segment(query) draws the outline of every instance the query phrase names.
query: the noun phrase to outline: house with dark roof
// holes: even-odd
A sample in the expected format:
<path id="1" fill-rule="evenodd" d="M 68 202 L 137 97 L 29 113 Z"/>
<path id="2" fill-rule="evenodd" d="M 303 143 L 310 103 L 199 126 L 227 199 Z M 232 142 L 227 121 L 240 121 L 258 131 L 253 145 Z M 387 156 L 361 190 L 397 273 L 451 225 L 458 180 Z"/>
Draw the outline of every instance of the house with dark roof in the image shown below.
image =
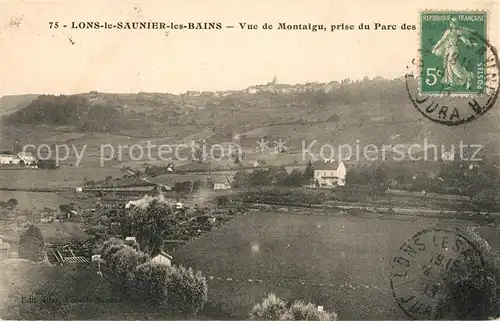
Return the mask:
<path id="1" fill-rule="evenodd" d="M 321 163 L 317 163 L 313 165 L 314 173 L 314 182 L 317 187 L 329 187 L 331 188 L 339 186 L 345 186 L 346 177 L 347 171 L 346 167 L 343 161 L 327 160 Z"/>

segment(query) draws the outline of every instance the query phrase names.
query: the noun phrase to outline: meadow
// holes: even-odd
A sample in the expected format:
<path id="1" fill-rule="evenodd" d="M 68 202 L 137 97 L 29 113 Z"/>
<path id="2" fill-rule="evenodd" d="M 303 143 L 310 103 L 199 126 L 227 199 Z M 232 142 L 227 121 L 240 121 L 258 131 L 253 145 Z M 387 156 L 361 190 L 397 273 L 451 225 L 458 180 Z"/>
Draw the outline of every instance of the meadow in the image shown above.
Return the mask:
<path id="1" fill-rule="evenodd" d="M 174 264 L 184 264 L 203 271 L 207 276 L 209 288 L 209 299 L 204 314 L 216 318 L 245 318 L 254 303 L 260 301 L 266 293 L 273 292 L 288 301 L 300 299 L 314 302 L 338 313 L 341 319 L 402 319 L 406 317 L 397 306 L 390 288 L 390 265 L 393 257 L 403 243 L 417 232 L 429 227 L 451 228 L 455 227 L 466 227 L 470 222 L 455 220 L 412 217 L 390 218 L 371 218 L 255 212 L 236 218 L 228 224 L 193 241 L 174 252 Z M 479 228 L 479 232 L 495 249 L 500 247 L 498 230 L 491 228 Z"/>
<path id="2" fill-rule="evenodd" d="M 59 205 L 64 204 L 68 204 L 70 201 L 64 197 L 58 194 L 54 193 L 33 192 L 13 191 L 0 191 L 0 201 L 6 201 L 11 198 L 15 198 L 18 200 L 18 204 L 17 209 L 24 211 L 30 211 L 34 209 L 41 210 L 48 208 L 54 210 L 58 209 Z"/>
<path id="3" fill-rule="evenodd" d="M 7 188 L 33 188 L 70 187 L 81 186 L 85 180 L 101 180 L 108 176 L 117 177 L 122 177 L 125 173 L 119 169 L 107 168 L 98 168 L 68 167 L 64 166 L 56 170 L 46 169 L 12 169 L 0 170 L 0 187 Z"/>

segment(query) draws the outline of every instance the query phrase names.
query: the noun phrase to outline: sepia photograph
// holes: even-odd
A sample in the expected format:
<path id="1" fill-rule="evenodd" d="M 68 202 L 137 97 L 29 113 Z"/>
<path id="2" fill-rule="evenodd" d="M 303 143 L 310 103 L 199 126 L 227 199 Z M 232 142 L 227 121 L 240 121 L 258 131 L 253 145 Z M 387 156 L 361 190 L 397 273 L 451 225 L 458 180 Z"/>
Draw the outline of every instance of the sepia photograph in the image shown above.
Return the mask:
<path id="1" fill-rule="evenodd" d="M 328 1 L 197 0 L 193 1 L 30 1 L 0 0 L 0 320 L 269 320 L 290 321 L 397 320 L 500 320 L 500 122 L 499 85 L 500 1 Z"/>

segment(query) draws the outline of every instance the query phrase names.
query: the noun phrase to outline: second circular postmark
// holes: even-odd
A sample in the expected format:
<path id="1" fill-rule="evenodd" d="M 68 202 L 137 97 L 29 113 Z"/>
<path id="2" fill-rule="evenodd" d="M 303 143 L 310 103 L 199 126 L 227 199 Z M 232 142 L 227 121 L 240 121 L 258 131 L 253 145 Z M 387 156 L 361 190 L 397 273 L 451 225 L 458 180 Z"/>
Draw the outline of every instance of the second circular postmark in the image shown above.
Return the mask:
<path id="1" fill-rule="evenodd" d="M 417 233 L 401 246 L 397 254 L 393 257 L 390 281 L 393 294 L 397 304 L 408 317 L 415 319 L 461 319 L 471 314 L 476 306 L 472 299 L 460 303 L 458 308 L 450 308 L 449 303 L 451 298 L 446 287 L 447 283 L 446 276 L 465 267 L 473 269 L 474 275 L 483 277 L 482 272 L 478 274 L 484 267 L 484 259 L 481 252 L 474 243 L 469 240 L 459 231 L 436 228 L 429 228 Z"/>
<path id="2" fill-rule="evenodd" d="M 410 100 L 419 112 L 429 120 L 446 125 L 458 125 L 470 122 L 487 113 L 494 105 L 497 100 L 499 92 L 499 85 L 500 63 L 496 49 L 489 43 L 486 37 L 487 31 L 487 12 L 463 12 L 445 11 L 441 12 L 431 11 L 420 13 L 420 44 L 418 54 L 407 67 L 406 86 Z"/>

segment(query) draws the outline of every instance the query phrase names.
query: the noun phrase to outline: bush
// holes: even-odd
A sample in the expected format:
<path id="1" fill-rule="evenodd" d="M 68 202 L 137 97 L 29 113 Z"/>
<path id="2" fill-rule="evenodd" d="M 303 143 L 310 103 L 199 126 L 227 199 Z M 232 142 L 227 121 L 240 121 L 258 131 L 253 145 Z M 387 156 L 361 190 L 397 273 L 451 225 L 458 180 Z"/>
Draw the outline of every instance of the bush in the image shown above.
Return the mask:
<path id="1" fill-rule="evenodd" d="M 337 315 L 335 312 L 319 311 L 317 306 L 311 303 L 306 303 L 302 301 L 295 301 L 291 306 L 288 311 L 287 316 L 292 317 L 286 320 L 297 320 L 320 321 L 333 321 L 337 320 Z"/>
<path id="2" fill-rule="evenodd" d="M 110 239 L 104 242 L 101 249 L 101 257 L 104 261 L 108 262 L 109 261 L 111 265 L 112 260 L 112 256 L 117 252 L 126 246 L 126 245 L 122 240 L 114 238 L 110 238 Z"/>
<path id="3" fill-rule="evenodd" d="M 135 285 L 136 281 L 135 270 L 137 266 L 146 262 L 150 259 L 146 253 L 138 251 L 129 246 L 124 246 L 123 248 L 112 255 L 110 264 L 115 274 L 114 282 L 115 287 L 122 295 L 129 296 L 135 292 Z"/>
<path id="4" fill-rule="evenodd" d="M 285 301 L 276 296 L 274 293 L 270 293 L 261 303 L 257 303 L 252 309 L 250 313 L 251 319 L 270 320 L 279 320 L 287 313 L 287 309 Z"/>
<path id="5" fill-rule="evenodd" d="M 17 199 L 15 198 L 11 198 L 7 201 L 7 205 L 11 208 L 15 208 L 19 204 Z"/>
<path id="6" fill-rule="evenodd" d="M 302 301 L 296 301 L 287 308 L 287 304 L 273 293 L 270 293 L 262 302 L 255 305 L 252 309 L 250 315 L 250 319 L 271 320 L 280 320 L 293 321 L 297 320 L 318 321 L 337 321 L 337 315 L 335 312 L 319 311 L 317 306 L 312 303 L 306 303 Z"/>
<path id="7" fill-rule="evenodd" d="M 207 299 L 208 290 L 205 277 L 199 271 L 195 273 L 192 269 L 181 266 L 177 267 L 172 267 L 166 281 L 167 295 L 167 304 L 170 309 L 176 313 L 186 316 L 196 315 L 203 307 Z"/>
<path id="8" fill-rule="evenodd" d="M 138 266 L 134 272 L 135 280 L 136 298 L 146 302 L 150 305 L 179 315 L 186 316 L 196 315 L 203 307 L 207 299 L 207 295 L 208 291 L 205 279 L 200 272 L 194 273 L 192 269 L 187 269 L 183 267 L 171 267 L 151 262 L 147 262 Z"/>
<path id="9" fill-rule="evenodd" d="M 445 289 L 445 296 L 447 300 L 443 302 L 440 308 L 450 312 L 457 316 L 463 315 L 465 307 L 476 307 L 468 317 L 474 319 L 487 319 L 491 317 L 497 318 L 500 317 L 500 257 L 492 249 L 489 245 L 486 240 L 482 239 L 471 227 L 462 234 L 474 244 L 481 253 L 484 259 L 484 266 L 474 262 L 465 262 L 455 268 L 443 273 Z"/>
<path id="10" fill-rule="evenodd" d="M 146 262 L 136 267 L 135 272 L 135 278 L 136 294 L 134 295 L 134 299 L 139 300 L 145 300 L 149 306 L 167 306 L 167 293 L 166 282 L 169 271 L 169 267 L 151 262 Z"/>

